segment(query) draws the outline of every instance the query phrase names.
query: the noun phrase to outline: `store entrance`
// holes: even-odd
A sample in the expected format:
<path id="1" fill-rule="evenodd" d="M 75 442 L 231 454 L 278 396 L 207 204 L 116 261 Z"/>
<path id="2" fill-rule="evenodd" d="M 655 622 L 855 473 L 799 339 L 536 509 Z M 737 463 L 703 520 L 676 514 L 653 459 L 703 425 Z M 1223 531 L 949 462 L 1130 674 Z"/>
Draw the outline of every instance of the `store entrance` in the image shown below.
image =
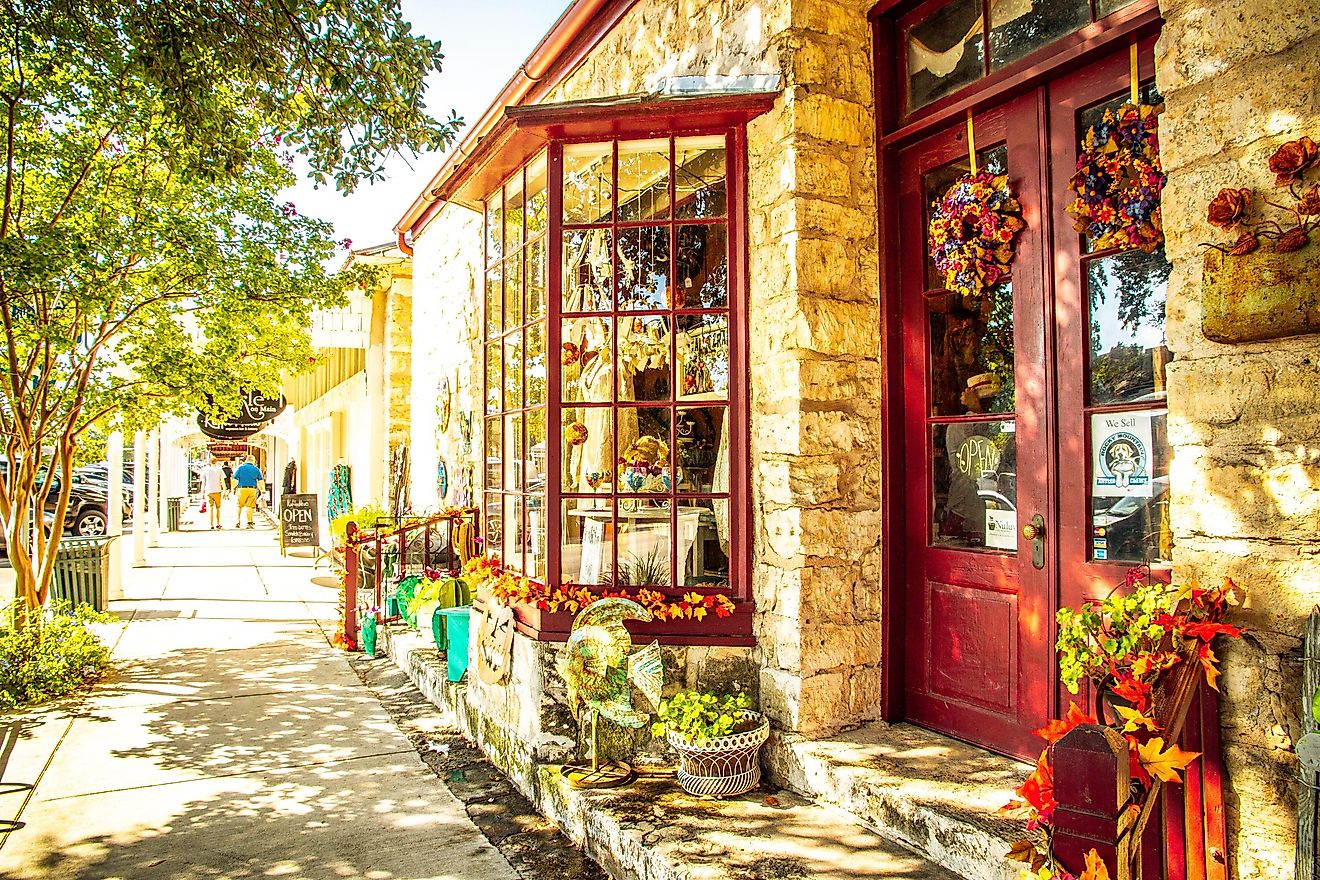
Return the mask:
<path id="1" fill-rule="evenodd" d="M 1053 644 L 1055 611 L 1107 593 L 1132 566 L 1149 561 L 1158 572 L 1169 555 L 1164 316 L 1169 267 L 1161 248 L 1097 242 L 1074 231 L 1072 180 L 1085 134 L 1130 101 L 1134 87 L 1128 47 L 1118 53 L 951 124 L 898 153 L 903 394 L 902 451 L 908 476 L 903 504 L 906 516 L 904 708 L 910 720 L 1003 753 L 1034 760 L 1041 746 L 1031 733 L 1060 708 Z M 999 255 L 957 253 L 947 242 L 976 228 L 999 233 Z M 1139 103 L 1159 105 L 1153 90 L 1153 42 L 1138 46 Z"/>

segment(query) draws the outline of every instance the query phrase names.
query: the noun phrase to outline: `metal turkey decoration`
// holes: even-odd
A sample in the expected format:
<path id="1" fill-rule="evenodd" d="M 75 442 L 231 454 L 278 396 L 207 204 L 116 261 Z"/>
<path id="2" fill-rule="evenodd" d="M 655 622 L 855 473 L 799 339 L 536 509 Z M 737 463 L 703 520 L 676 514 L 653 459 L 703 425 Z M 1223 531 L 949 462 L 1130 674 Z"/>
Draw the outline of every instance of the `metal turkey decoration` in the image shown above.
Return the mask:
<path id="1" fill-rule="evenodd" d="M 625 784 L 635 777 L 630 766 L 620 763 L 600 764 L 596 723 L 601 716 L 622 726 L 634 728 L 643 727 L 649 716 L 633 709 L 631 688 L 636 687 L 653 705 L 659 703 L 663 682 L 663 662 L 658 641 L 632 653 L 632 639 L 622 621 L 626 619 L 650 621 L 653 614 L 633 600 L 612 596 L 592 603 L 577 615 L 558 665 L 568 687 L 569 706 L 580 722 L 584 712 L 590 714 L 591 734 L 591 765 L 565 765 L 563 774 L 576 788 L 606 788 Z"/>

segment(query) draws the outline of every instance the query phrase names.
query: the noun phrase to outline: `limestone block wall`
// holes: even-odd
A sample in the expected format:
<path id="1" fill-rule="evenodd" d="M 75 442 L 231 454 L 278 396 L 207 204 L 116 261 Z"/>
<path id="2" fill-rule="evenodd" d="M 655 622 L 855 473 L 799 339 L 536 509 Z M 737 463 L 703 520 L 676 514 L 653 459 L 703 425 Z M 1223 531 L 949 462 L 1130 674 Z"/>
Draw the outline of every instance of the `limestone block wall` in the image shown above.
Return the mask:
<path id="1" fill-rule="evenodd" d="M 480 476 L 478 448 L 481 406 L 479 347 L 480 343 L 479 264 L 482 258 L 482 215 L 456 204 L 447 204 L 414 243 L 411 327 L 432 329 L 412 334 L 411 349 L 410 451 L 413 507 L 418 510 L 435 509 L 449 504 L 470 503 L 476 496 L 470 480 Z M 442 378 L 448 378 L 451 391 L 451 417 L 447 432 L 440 429 L 437 408 L 438 387 Z M 437 463 L 444 460 L 449 476 L 449 491 L 442 499 L 437 490 Z"/>
<path id="2" fill-rule="evenodd" d="M 633 8 L 579 68 L 546 97 L 551 102 L 642 92 L 667 77 L 781 74 L 784 94 L 771 111 L 749 124 L 748 230 L 750 274 L 750 355 L 755 596 L 762 707 L 780 726 L 817 734 L 878 717 L 880 682 L 880 479 L 878 305 L 874 145 L 868 3 L 845 0 L 643 0 Z"/>
<path id="3" fill-rule="evenodd" d="M 1203 243 L 1225 237 L 1205 222 L 1206 203 L 1223 187 L 1253 187 L 1263 196 L 1275 187 L 1265 163 L 1279 144 L 1305 134 L 1320 140 L 1320 7 L 1313 3 L 1274 4 L 1259 0 L 1172 0 L 1161 4 L 1166 23 L 1157 48 L 1157 79 L 1167 104 L 1159 131 L 1168 183 L 1163 203 L 1169 255 L 1175 267 L 1168 298 L 1168 335 L 1177 359 L 1169 366 L 1169 436 L 1175 448 L 1172 479 L 1176 577 L 1214 582 L 1229 574 L 1246 587 L 1250 597 L 1238 616 L 1252 631 L 1224 650 L 1222 725 L 1229 780 L 1230 865 L 1238 878 L 1292 876 L 1297 766 L 1292 746 L 1300 734 L 1300 668 L 1295 655 L 1306 616 L 1320 596 L 1320 337 L 1312 335 L 1258 344 L 1220 345 L 1201 334 Z M 1320 262 L 1320 242 L 1306 249 Z"/>

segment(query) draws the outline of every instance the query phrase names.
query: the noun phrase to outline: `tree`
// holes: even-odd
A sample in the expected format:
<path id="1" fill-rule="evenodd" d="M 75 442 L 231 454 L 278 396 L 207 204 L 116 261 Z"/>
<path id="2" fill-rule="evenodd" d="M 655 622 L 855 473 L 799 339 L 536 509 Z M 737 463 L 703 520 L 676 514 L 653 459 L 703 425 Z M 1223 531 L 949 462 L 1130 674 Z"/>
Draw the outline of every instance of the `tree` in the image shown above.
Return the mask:
<path id="1" fill-rule="evenodd" d="M 71 464 L 80 438 L 94 426 L 141 427 L 195 407 L 232 411 L 244 386 L 274 392 L 280 368 L 307 364 L 310 312 L 341 302 L 344 289 L 369 283 L 367 267 L 332 276 L 323 266 L 335 253 L 328 224 L 301 216 L 278 196 L 292 181 L 293 149 L 305 154 L 314 178 L 346 190 L 380 175 L 384 158 L 394 151 L 441 148 L 451 143 L 458 120 L 439 122 L 426 115 L 421 99 L 424 77 L 441 66 L 439 44 L 413 35 L 392 0 L 100 0 L 0 0 L 0 32 L 6 64 L 0 72 L 0 118 L 3 122 L 3 211 L 0 215 L 0 307 L 6 376 L 0 384 L 0 430 L 9 471 L 0 486 L 0 512 L 21 595 L 29 609 L 44 604 L 69 497 Z M 60 487 L 51 533 L 23 527 L 35 499 L 45 499 L 53 478 Z"/>

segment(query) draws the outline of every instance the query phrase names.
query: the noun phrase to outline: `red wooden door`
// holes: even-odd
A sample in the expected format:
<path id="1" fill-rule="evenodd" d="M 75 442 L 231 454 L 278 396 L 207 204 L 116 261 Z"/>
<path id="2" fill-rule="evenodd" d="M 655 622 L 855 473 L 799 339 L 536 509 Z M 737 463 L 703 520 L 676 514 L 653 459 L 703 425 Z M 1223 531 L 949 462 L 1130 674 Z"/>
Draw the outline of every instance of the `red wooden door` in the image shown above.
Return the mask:
<path id="1" fill-rule="evenodd" d="M 946 293 L 925 247 L 931 204 L 971 165 L 965 124 L 947 128 L 904 150 L 899 156 L 901 253 L 900 275 L 904 345 L 904 453 L 908 468 L 905 509 L 907 537 L 905 707 L 910 720 L 1008 754 L 1029 757 L 1040 752 L 1030 733 L 1046 721 L 1053 679 L 1051 566 L 1033 566 L 1031 544 L 1020 537 L 1020 527 L 1035 514 L 1048 514 L 1053 467 L 1047 415 L 1046 284 L 1043 255 L 1042 188 L 1045 172 L 1041 140 L 1045 112 L 1042 93 L 1033 92 L 975 116 L 973 124 L 978 166 L 1007 176 L 1020 201 L 1026 226 L 1018 238 L 1011 276 L 978 298 Z"/>

